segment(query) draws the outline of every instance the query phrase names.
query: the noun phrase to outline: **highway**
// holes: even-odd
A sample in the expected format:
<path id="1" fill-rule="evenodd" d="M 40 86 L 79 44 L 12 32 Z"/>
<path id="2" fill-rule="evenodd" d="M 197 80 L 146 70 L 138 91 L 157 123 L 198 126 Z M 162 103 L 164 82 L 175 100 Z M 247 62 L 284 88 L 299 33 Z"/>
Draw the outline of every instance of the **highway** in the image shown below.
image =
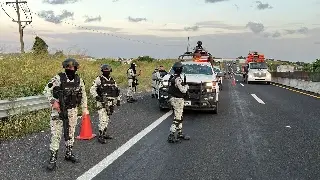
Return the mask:
<path id="1" fill-rule="evenodd" d="M 49 131 L 30 135 L 26 137 L 0 143 L 0 150 L 0 169 L 1 179 L 76 179 L 82 175 L 82 180 L 90 176 L 97 180 L 176 180 L 247 179 L 320 179 L 320 100 L 315 98 L 291 91 L 272 85 L 250 84 L 240 84 L 240 76 L 236 76 L 239 82 L 234 87 L 229 80 L 224 80 L 224 88 L 219 97 L 220 103 L 218 115 L 208 113 L 188 111 L 184 114 L 184 132 L 191 136 L 191 140 L 176 144 L 170 144 L 166 142 L 172 120 L 171 112 L 163 112 L 159 111 L 156 100 L 149 95 L 142 95 L 136 104 L 123 104 L 113 117 L 110 126 L 110 130 L 115 139 L 104 145 L 98 143 L 96 139 L 87 141 L 76 140 L 75 147 L 75 153 L 81 158 L 82 162 L 74 165 L 63 160 L 64 148 L 58 154 L 58 169 L 54 172 L 46 172 L 45 167 L 49 157 L 48 147 L 50 135 Z M 92 115 L 92 120 L 95 130 L 97 129 L 97 118 Z M 134 135 L 137 142 L 127 143 Z M 154 122 L 158 123 L 153 127 L 147 127 Z M 141 130 L 145 134 L 138 134 Z M 80 131 L 76 131 L 77 136 Z"/>

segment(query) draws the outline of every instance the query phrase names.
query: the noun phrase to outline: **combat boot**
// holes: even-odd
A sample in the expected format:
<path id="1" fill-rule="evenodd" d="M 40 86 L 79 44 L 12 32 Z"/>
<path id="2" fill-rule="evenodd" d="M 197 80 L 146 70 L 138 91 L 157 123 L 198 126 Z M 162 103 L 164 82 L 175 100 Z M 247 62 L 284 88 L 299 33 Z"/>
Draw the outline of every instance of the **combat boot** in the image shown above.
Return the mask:
<path id="1" fill-rule="evenodd" d="M 132 97 L 130 97 L 127 101 L 128 103 L 132 103 L 138 101 Z"/>
<path id="2" fill-rule="evenodd" d="M 48 166 L 47 164 L 47 169 L 51 171 L 55 169 L 56 167 L 57 155 L 57 151 L 54 151 L 50 150 L 51 155 L 50 158 Z"/>
<path id="3" fill-rule="evenodd" d="M 75 156 L 72 151 L 72 146 L 67 146 L 66 149 L 67 147 L 65 158 L 66 161 L 71 161 L 72 163 L 76 163 L 80 161 L 75 157 Z"/>
<path id="4" fill-rule="evenodd" d="M 107 128 L 105 128 L 103 132 L 103 138 L 106 139 L 113 139 L 113 137 L 107 134 Z"/>
<path id="5" fill-rule="evenodd" d="M 179 132 L 177 136 L 179 139 L 186 140 L 190 140 L 190 136 L 188 136 L 184 134 L 181 132 Z"/>
<path id="6" fill-rule="evenodd" d="M 98 142 L 100 142 L 102 144 L 106 144 L 107 142 L 103 135 L 103 133 L 100 129 L 99 131 Z"/>
<path id="7" fill-rule="evenodd" d="M 168 142 L 171 143 L 175 143 L 180 142 L 180 139 L 178 138 L 177 137 L 174 133 L 170 133 L 168 137 Z"/>

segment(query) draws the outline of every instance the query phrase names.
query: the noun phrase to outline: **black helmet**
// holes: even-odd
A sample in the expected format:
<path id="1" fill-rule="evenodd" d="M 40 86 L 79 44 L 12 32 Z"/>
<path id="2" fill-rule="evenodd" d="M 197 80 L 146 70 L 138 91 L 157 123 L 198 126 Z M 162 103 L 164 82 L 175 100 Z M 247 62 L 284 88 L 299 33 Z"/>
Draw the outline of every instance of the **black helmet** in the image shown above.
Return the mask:
<path id="1" fill-rule="evenodd" d="M 131 63 L 130 67 L 132 68 L 136 68 L 138 66 L 134 63 Z"/>
<path id="2" fill-rule="evenodd" d="M 112 70 L 111 66 L 110 66 L 106 64 L 102 64 L 101 67 L 101 71 L 108 71 L 112 72 Z"/>
<path id="3" fill-rule="evenodd" d="M 183 68 L 183 64 L 180 62 L 176 62 L 173 66 L 172 68 L 175 72 L 176 73 L 181 73 Z"/>
<path id="4" fill-rule="evenodd" d="M 72 66 L 76 68 L 80 67 L 79 66 L 79 64 L 75 59 L 71 58 L 67 58 L 66 60 L 62 62 L 63 69 L 64 68 L 71 67 Z"/>
<path id="5" fill-rule="evenodd" d="M 203 42 L 199 41 L 196 43 L 200 46 L 203 44 L 201 43 Z"/>

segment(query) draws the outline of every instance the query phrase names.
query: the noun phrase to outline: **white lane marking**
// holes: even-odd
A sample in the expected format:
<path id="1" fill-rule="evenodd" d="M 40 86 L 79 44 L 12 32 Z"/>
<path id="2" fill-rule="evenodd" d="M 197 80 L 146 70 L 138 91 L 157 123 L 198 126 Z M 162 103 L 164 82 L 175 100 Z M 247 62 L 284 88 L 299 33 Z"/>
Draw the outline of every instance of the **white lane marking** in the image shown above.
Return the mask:
<path id="1" fill-rule="evenodd" d="M 261 99 L 254 94 L 250 94 L 261 104 L 265 104 Z"/>
<path id="2" fill-rule="evenodd" d="M 165 114 L 150 125 L 136 135 L 116 150 L 101 161 L 83 174 L 79 177 L 78 176 L 77 180 L 87 180 L 92 179 L 110 165 L 118 158 L 123 154 L 141 139 L 145 136 L 156 127 L 171 115 L 174 112 L 171 110 Z"/>
<path id="3" fill-rule="evenodd" d="M 241 86 L 245 86 L 241 83 L 240 84 Z"/>

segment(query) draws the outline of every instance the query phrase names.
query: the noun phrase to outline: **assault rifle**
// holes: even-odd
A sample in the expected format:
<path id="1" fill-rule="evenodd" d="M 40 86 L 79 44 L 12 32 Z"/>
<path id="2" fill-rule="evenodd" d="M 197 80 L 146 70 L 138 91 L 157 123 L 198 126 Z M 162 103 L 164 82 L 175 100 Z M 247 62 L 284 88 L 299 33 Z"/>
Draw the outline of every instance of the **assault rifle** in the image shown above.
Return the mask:
<path id="1" fill-rule="evenodd" d="M 65 96 L 67 95 L 65 95 L 63 90 L 59 90 L 59 101 L 60 109 L 59 116 L 60 118 L 63 122 L 63 128 L 65 141 L 67 141 L 71 139 L 69 135 L 69 122 L 68 113 L 65 101 Z"/>
<path id="2" fill-rule="evenodd" d="M 106 109 L 107 115 L 112 115 L 114 111 L 114 99 L 113 99 L 109 97 L 108 98 L 106 94 L 104 94 L 100 97 L 102 97 L 102 103 L 101 101 L 102 107 Z"/>

